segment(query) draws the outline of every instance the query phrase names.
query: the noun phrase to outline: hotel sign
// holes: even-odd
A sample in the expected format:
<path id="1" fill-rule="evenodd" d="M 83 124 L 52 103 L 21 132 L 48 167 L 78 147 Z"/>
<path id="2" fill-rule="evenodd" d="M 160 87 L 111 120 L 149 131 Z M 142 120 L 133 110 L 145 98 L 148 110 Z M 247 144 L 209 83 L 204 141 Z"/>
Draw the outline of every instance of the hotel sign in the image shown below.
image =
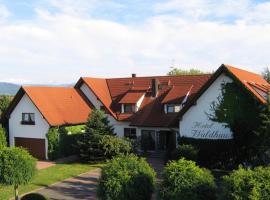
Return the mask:
<path id="1" fill-rule="evenodd" d="M 230 129 L 225 127 L 224 124 L 214 123 L 215 122 L 206 123 L 198 122 L 194 122 L 192 127 L 191 129 L 191 133 L 190 137 L 198 139 L 232 139 L 233 137 L 231 132 Z"/>

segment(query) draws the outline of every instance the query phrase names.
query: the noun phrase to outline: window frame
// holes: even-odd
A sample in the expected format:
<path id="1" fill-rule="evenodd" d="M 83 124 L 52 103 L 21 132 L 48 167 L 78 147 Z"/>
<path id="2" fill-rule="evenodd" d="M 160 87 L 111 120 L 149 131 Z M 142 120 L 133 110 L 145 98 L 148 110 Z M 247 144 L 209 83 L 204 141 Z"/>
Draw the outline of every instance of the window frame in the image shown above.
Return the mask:
<path id="1" fill-rule="evenodd" d="M 137 129 L 135 128 L 124 128 L 124 137 L 131 139 L 132 139 L 136 140 L 137 138 Z M 135 136 L 134 134 L 135 132 Z"/>
<path id="2" fill-rule="evenodd" d="M 181 111 L 181 104 L 168 104 L 167 103 L 166 108 L 167 113 L 177 113 Z M 170 112 L 169 109 L 172 108 L 172 109 Z M 177 112 L 177 106 L 178 108 L 179 106 L 178 110 L 179 109 Z"/>
<path id="3" fill-rule="evenodd" d="M 24 125 L 35 125 L 35 113 L 22 113 L 21 124 Z M 27 120 L 26 121 L 26 116 L 29 116 L 27 118 L 29 119 Z"/>
<path id="4" fill-rule="evenodd" d="M 135 113 L 135 104 L 123 104 L 123 113 Z M 126 108 L 126 107 L 130 107 L 131 109 L 127 111 Z"/>

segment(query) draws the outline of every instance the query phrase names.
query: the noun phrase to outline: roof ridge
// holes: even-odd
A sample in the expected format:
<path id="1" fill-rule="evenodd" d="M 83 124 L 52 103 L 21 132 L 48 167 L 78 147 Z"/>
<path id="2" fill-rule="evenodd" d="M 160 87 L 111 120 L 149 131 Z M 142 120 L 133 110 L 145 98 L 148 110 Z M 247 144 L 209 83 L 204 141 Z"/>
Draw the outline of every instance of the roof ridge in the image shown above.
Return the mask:
<path id="1" fill-rule="evenodd" d="M 262 77 L 261 75 L 254 72 L 239 68 L 228 64 L 222 64 L 227 68 L 231 68 L 244 72 L 251 74 L 255 74 L 254 75 Z"/>

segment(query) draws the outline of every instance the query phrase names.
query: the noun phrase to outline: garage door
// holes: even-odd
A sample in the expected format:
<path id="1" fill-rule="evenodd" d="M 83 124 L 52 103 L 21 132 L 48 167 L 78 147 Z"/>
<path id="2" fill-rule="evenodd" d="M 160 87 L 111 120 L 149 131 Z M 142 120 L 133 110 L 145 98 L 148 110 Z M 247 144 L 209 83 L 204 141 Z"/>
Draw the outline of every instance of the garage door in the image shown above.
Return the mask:
<path id="1" fill-rule="evenodd" d="M 39 159 L 45 160 L 44 159 L 46 158 L 45 153 L 45 139 L 26 138 L 16 137 L 15 137 L 15 146 L 20 147 L 22 147 L 28 150 L 31 155 Z"/>

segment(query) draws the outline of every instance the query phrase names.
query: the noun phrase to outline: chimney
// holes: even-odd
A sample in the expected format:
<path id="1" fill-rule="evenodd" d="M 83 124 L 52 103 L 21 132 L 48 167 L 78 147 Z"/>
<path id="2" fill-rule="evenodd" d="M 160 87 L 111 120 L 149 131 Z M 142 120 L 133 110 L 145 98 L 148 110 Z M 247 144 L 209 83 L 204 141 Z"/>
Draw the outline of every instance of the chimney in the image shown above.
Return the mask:
<path id="1" fill-rule="evenodd" d="M 132 78 L 135 78 L 136 76 L 136 74 L 134 72 L 132 75 Z"/>
<path id="2" fill-rule="evenodd" d="M 152 79 L 152 97 L 156 97 L 158 93 L 158 79 L 154 78 L 156 79 Z"/>

